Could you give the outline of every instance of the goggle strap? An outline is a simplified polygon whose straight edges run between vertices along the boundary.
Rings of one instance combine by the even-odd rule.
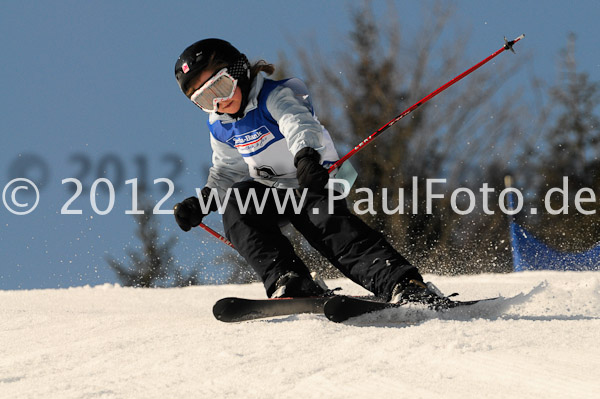
[[[239,79],[243,77],[250,78],[250,64],[247,58],[244,54],[241,54],[235,62],[227,67],[228,73],[235,79]]]

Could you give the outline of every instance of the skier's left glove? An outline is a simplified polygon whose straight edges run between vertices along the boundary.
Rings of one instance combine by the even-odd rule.
[[[187,232],[193,227],[197,226],[201,223],[203,218],[209,213],[217,209],[217,204],[211,203],[208,212],[204,213],[202,210],[198,197],[190,197],[174,206],[174,214],[176,222],[183,231]],[[201,191],[204,203],[207,204],[211,188],[204,187]]]
[[[301,189],[307,188],[310,191],[319,191],[323,189],[329,180],[329,172],[320,163],[320,155],[314,148],[306,147],[298,151],[294,159],[294,164],[297,169],[297,178]]]

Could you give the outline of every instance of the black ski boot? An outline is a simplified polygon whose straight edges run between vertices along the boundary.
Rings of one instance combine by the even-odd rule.
[[[450,308],[453,307],[454,302],[440,292],[433,284],[429,283],[425,284],[423,281],[415,280],[413,279],[404,284],[399,284],[394,287],[392,294],[391,303],[418,303],[426,305],[431,309],[437,310]]]
[[[278,279],[275,285],[275,290],[270,298],[301,297],[327,296],[329,291],[318,284],[309,276],[302,276],[294,272],[288,272]]]

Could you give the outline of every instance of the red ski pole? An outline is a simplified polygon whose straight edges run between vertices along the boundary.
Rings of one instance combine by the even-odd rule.
[[[524,33],[513,40],[509,41],[504,37],[505,45],[481,61],[449,81],[404,111],[381,127],[370,135],[350,151],[331,166],[328,171],[330,173],[341,166],[346,161],[369,143],[376,137],[417,108],[454,84],[470,74],[506,50],[511,50],[514,54],[513,45],[525,37]],[[199,226],[224,243],[234,248],[233,244],[224,237],[201,222]]]
[[[219,240],[230,247],[235,249],[235,248],[231,242],[226,238],[208,226],[203,223],[201,223],[197,226],[200,227]]]
[[[513,45],[526,36],[523,34],[511,41],[504,38],[505,43],[504,46],[486,58],[446,83],[407,109],[374,132],[365,139],[344,156],[332,165],[329,169],[329,174],[333,171],[373,140],[373,139],[417,108],[425,103],[437,95],[482,66],[501,53],[506,50],[511,50],[514,54]]]

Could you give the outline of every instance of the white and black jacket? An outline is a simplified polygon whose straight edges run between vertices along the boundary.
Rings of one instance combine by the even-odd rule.
[[[294,165],[294,155],[304,147],[312,147],[320,153],[322,166],[327,167],[339,159],[329,134],[315,116],[307,88],[303,82],[296,78],[279,81],[266,79],[259,73],[252,83],[243,118],[235,119],[226,114],[210,113],[208,125],[211,132],[212,162],[206,186],[217,189],[221,198],[225,195],[225,191],[235,183],[247,179],[253,179],[268,186],[279,188],[297,188],[296,169]]]

